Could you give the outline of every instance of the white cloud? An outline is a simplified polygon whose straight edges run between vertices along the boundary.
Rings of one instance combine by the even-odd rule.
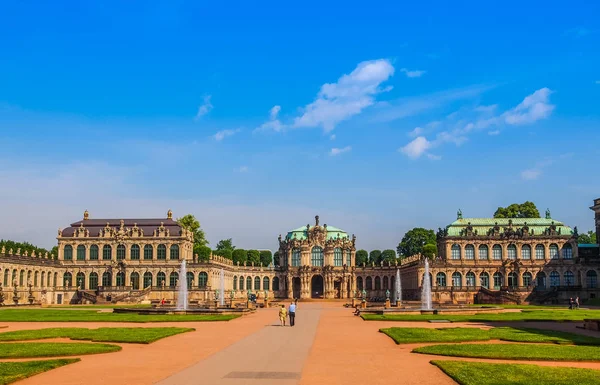
[[[207,114],[213,109],[213,105],[211,103],[211,95],[206,95],[204,98],[203,104],[199,106],[198,111],[195,118],[198,119],[203,116]]]
[[[441,156],[433,154],[427,153],[429,154],[426,154],[429,159],[432,160],[441,160],[442,158]]]
[[[533,168],[535,169],[530,169],[522,171],[521,174],[521,178],[525,180],[534,180],[538,178],[542,173],[543,172],[539,169],[537,169]]]
[[[333,148],[330,150],[330,154],[331,156],[335,156],[351,151],[352,147],[350,146],[345,146],[347,147],[339,148]]]
[[[273,107],[272,107],[270,111],[270,119],[272,120],[276,120],[281,109],[282,108],[278,105],[277,105]]]
[[[238,172],[243,173],[247,172],[249,170],[248,166],[241,166],[237,168],[234,171]]]
[[[403,147],[398,150],[403,153],[407,156],[412,159],[416,159],[423,155],[427,150],[431,148],[432,143],[422,136],[419,136],[409,143]]]
[[[270,109],[269,114],[270,120],[264,123],[254,130],[255,132],[260,131],[267,131],[271,130],[277,132],[283,131],[286,128],[281,122],[278,118],[279,113],[281,109],[280,105],[276,105]]]
[[[422,135],[424,130],[424,129],[420,127],[415,127],[408,135],[411,137],[417,137]]]
[[[218,132],[212,136],[216,141],[221,141],[227,137],[233,136],[236,133],[240,132],[240,129],[225,129],[227,130],[222,130]]]
[[[504,113],[503,116],[506,123],[511,125],[528,124],[548,117],[556,106],[549,104],[549,97],[552,92],[549,88],[543,88],[536,91],[532,94],[528,96],[516,107]]]
[[[498,106],[497,104],[492,104],[494,105],[489,105],[487,106],[481,105],[475,108],[475,111],[485,113],[490,113],[495,112]]]
[[[500,130],[492,130],[494,131],[490,131],[489,130],[488,135],[492,136],[496,136],[500,134]]]
[[[330,140],[335,140],[336,139],[336,135],[335,134],[331,134],[333,135],[330,135]]]
[[[409,70],[406,68],[401,68],[400,71],[404,73],[408,78],[416,78],[420,77],[426,73],[426,71],[422,70]]]

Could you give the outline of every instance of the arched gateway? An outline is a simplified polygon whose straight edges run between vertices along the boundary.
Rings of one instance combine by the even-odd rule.
[[[319,275],[314,275],[311,279],[311,298],[323,298],[324,296],[324,287],[323,276]]]

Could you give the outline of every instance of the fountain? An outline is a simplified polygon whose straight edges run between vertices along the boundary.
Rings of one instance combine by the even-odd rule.
[[[425,268],[422,286],[421,299],[422,306],[421,310],[428,311],[432,311],[431,287],[431,283],[429,269],[429,265],[428,258],[425,258]]]
[[[177,304],[176,310],[180,310],[187,311],[188,307],[188,286],[187,282],[186,259],[182,259],[179,275],[180,278],[179,281]]]
[[[394,301],[396,305],[396,306],[400,306],[402,302],[402,290],[400,272],[398,268],[396,272],[395,283]]]
[[[225,290],[224,275],[224,271],[221,267],[220,272],[220,297],[219,295],[220,301],[220,306],[225,306]]]

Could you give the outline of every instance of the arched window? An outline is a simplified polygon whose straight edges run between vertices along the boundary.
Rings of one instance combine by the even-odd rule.
[[[566,271],[564,274],[564,285],[567,286],[574,286],[574,276],[573,272],[569,271]]]
[[[451,247],[451,259],[456,260],[460,260],[461,258],[461,250],[459,245],[455,244],[454,243]]]
[[[294,267],[300,266],[301,262],[301,253],[300,249],[295,248],[292,252],[292,264],[290,264]]]
[[[352,264],[352,250],[347,250],[346,253],[346,264],[347,266],[351,266]]]
[[[46,277],[47,283],[47,287],[51,287],[51,274],[49,271],[47,274],[47,279]]]
[[[487,260],[489,256],[488,255],[489,250],[487,245],[480,245],[478,251],[479,249],[479,259],[482,260]]]
[[[165,260],[166,258],[166,247],[164,244],[160,244],[157,248],[157,259],[160,260]]]
[[[386,276],[384,276],[382,282],[383,280],[383,290],[388,290],[389,288],[389,278]]]
[[[264,290],[268,291],[270,288],[270,281],[268,277],[264,277],[263,280],[263,290]]]
[[[493,279],[494,289],[497,290],[501,288],[503,284],[503,277],[502,273],[498,272],[495,272],[493,275]]]
[[[455,287],[459,287],[459,289],[462,285],[462,276],[460,272],[454,272],[452,275],[452,286]]]
[[[188,290],[193,288],[192,287],[194,282],[194,273],[192,272],[187,272],[186,275],[186,281]]]
[[[153,276],[151,272],[145,272],[143,276],[143,286],[144,288],[151,287],[152,285]]]
[[[489,274],[486,272],[482,272],[479,277],[480,277],[480,286],[485,288],[488,289],[489,289]]]
[[[34,281],[33,285],[34,287],[38,287],[38,283],[39,273],[36,271],[34,274]]]
[[[244,290],[244,285],[245,281],[243,276],[240,276],[239,279],[239,290]]]
[[[76,281],[77,287],[80,287],[83,291],[85,288],[85,274],[82,272],[80,272],[76,274]]]
[[[515,245],[514,244],[510,244],[507,248],[507,258],[510,259],[516,259],[517,255],[517,249]]]
[[[125,286],[125,273],[121,271],[116,274],[116,285],[117,287],[121,287]]]
[[[528,245],[522,245],[521,252],[521,259],[526,260],[530,260],[531,258],[531,247]]]
[[[522,276],[523,280],[523,286],[526,287],[532,286],[532,274],[529,272],[524,272]]]
[[[379,276],[376,276],[375,279],[375,290],[381,290],[381,280]]]
[[[238,280],[237,276],[234,276],[233,279],[233,289],[234,291],[237,290],[237,284]],[[199,287],[201,287],[200,282],[200,276],[199,279]],[[202,274],[201,272],[200,274]]]
[[[111,260],[112,258],[112,247],[109,245],[104,245],[103,248],[103,260]]]
[[[179,258],[179,245],[175,244],[172,244],[170,248],[170,259],[173,260],[178,260]]]
[[[70,272],[66,272],[63,276],[63,286],[66,287],[71,287],[72,285],[72,275]]]
[[[208,274],[205,272],[200,272],[198,276],[198,287],[201,288],[206,288],[208,280]],[[237,277],[234,277],[234,290],[237,290]]]
[[[446,274],[442,272],[438,272],[436,275],[436,286],[443,287],[447,286],[446,281]]]
[[[40,285],[42,287],[44,287],[45,283],[45,272],[41,272],[41,276]]]
[[[508,275],[508,286],[514,288],[518,286],[518,281],[517,274],[514,272],[510,272]]]
[[[361,277],[357,277],[356,282],[357,286],[357,290],[362,291],[363,289],[363,278]]]
[[[26,271],[22,270],[20,272],[19,282],[19,286],[24,286],[25,282],[25,272]]]
[[[550,274],[550,287],[555,287],[560,286],[560,274],[556,271],[552,271]]]
[[[545,258],[545,249],[543,245],[539,244],[535,246],[535,256],[536,260],[544,260]]]
[[[71,245],[66,245],[64,248],[64,260],[72,260],[73,258],[73,249]]]
[[[131,255],[130,256],[131,260],[139,260],[140,258],[140,246],[136,244],[135,244],[131,246],[131,250],[130,251]]]
[[[324,260],[322,247],[316,246],[312,248],[311,255],[311,262],[312,266],[322,267],[324,264]]]
[[[98,260],[99,256],[99,250],[98,246],[94,244],[95,245],[91,245],[90,250],[90,260]]]
[[[89,289],[94,290],[96,290],[98,287],[98,274],[95,272],[91,272],[89,275]]]
[[[53,282],[53,287],[56,287],[58,284],[58,273],[54,273]]]
[[[27,274],[27,278],[26,282],[27,286],[30,282],[31,284],[32,272],[29,270]]]
[[[112,275],[111,273],[107,271],[108,272],[104,272],[102,276],[102,286],[105,287],[111,287],[112,285]]]
[[[8,269],[7,268],[4,272],[4,286],[7,287],[9,286],[9,275],[10,273]]]
[[[546,274],[543,272],[538,272],[536,276],[536,286],[541,289],[545,289],[546,287]]]
[[[474,246],[469,244],[465,248],[465,258],[468,260],[473,260],[474,258],[475,250]]]
[[[169,278],[169,287],[172,288],[176,288],[178,284],[179,276],[180,275],[176,272],[171,272]]]
[[[592,270],[588,270],[586,274],[586,284],[587,288],[597,288],[597,275],[596,271]]]
[[[492,249],[492,258],[495,260],[501,260],[502,258],[502,247],[499,245],[494,245]]]
[[[465,275],[466,281],[466,286],[469,287],[475,287],[476,285],[476,278],[474,273],[473,272],[469,272]]]
[[[166,287],[166,273],[164,272],[158,272],[157,275],[157,286],[162,287],[164,284]]]
[[[572,259],[573,257],[573,253],[572,246],[570,243],[566,243],[563,247],[563,258],[566,259]]]
[[[367,277],[366,280],[366,290],[372,290],[372,279],[371,277]]]
[[[334,266],[340,267],[343,266],[343,253],[341,248],[334,248]]]
[[[553,259],[558,259],[559,257],[559,252],[558,245],[554,244],[551,244],[549,247],[550,258]]]
[[[252,279],[249,275],[247,278],[246,276],[246,289],[248,290],[252,290]]]
[[[152,245],[148,244],[147,243],[144,247],[144,260],[152,260],[153,258],[153,249]]]
[[[260,285],[261,281],[259,276],[256,276],[254,279],[254,290],[258,291],[259,289],[260,291]]]
[[[125,259],[126,249],[124,245],[118,245],[117,248],[117,257],[116,255],[117,260],[123,260]]]
[[[274,277],[273,280],[273,291],[279,291],[279,279],[278,277]]]
[[[137,272],[132,272],[130,276],[130,286],[131,286],[133,290],[139,290],[139,279],[140,281],[139,273]]]
[[[76,259],[79,260],[85,260],[86,250],[86,249],[84,245],[78,245],[77,248],[77,252]]]
[[[18,270],[14,269],[12,275],[12,279],[10,283],[11,285],[16,281],[17,277],[17,271]]]

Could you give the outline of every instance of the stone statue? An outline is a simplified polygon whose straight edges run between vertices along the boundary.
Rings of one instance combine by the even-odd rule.
[[[3,306],[4,302],[4,296],[2,286],[0,283],[0,306]]]
[[[247,297],[249,301],[251,296],[251,291],[249,288],[247,291]]]
[[[233,299],[235,295],[234,291],[232,289],[230,292],[230,297],[233,301]]]
[[[315,221],[316,225],[314,226],[319,226],[319,217],[317,214],[315,217]]]
[[[545,214],[545,219],[551,219],[551,214],[549,209],[547,207]]]
[[[461,210],[460,208],[457,212],[457,219],[463,219],[463,215]]]
[[[268,291],[266,290],[264,290],[264,298],[265,300],[268,299]]]
[[[386,300],[389,300],[390,298],[390,291],[388,290],[386,290]]]
[[[219,291],[217,290],[216,289],[214,294],[215,300],[219,300]]]
[[[362,294],[363,301],[367,300],[366,299],[366,296],[367,294],[365,289],[363,289]]]

